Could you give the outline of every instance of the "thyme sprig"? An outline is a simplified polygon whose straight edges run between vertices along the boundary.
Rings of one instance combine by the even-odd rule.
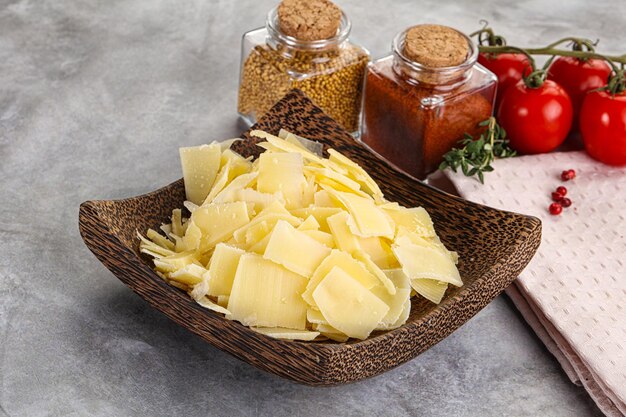
[[[515,156],[516,152],[509,147],[505,130],[498,125],[494,116],[480,123],[482,127],[488,126],[486,131],[477,139],[466,133],[464,138],[458,142],[462,147],[452,149],[443,156],[443,160],[439,167],[440,171],[449,168],[454,172],[460,167],[463,174],[470,177],[476,175],[480,182],[484,184],[484,173],[493,171],[491,164],[496,158],[505,158]]]

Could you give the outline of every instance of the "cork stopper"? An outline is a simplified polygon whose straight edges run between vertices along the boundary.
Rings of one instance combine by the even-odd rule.
[[[447,67],[459,65],[466,61],[469,51],[469,46],[465,37],[456,30],[446,26],[428,24],[415,26],[407,31],[403,49],[403,54],[411,60],[423,65],[430,67]]]
[[[287,35],[303,41],[311,41],[327,39],[336,35],[341,22],[341,18],[342,14],[341,9],[329,0],[283,0],[278,7],[278,17],[280,30]]]

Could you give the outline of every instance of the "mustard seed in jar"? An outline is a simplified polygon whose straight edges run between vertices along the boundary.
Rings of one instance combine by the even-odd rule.
[[[284,0],[281,4],[268,14],[266,27],[246,33],[243,38],[243,52],[237,112],[250,124],[254,123],[291,89],[298,88],[310,97],[318,106],[350,132],[358,132],[363,82],[366,67],[369,61],[369,53],[363,48],[348,41],[350,22],[344,13],[335,5],[327,0]]]

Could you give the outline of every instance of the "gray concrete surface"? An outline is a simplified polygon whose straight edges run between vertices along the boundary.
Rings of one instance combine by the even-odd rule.
[[[347,386],[326,389],[302,387],[258,371],[207,344],[169,321],[126,288],[91,255],[80,239],[77,226],[78,205],[86,199],[127,197],[143,193],[180,178],[177,147],[238,135],[242,128],[235,115],[240,36],[244,31],[261,25],[273,1],[71,0],[0,0],[0,416],[331,416],[598,416],[598,412],[583,390],[571,384],[557,364],[505,298],[501,296],[450,337],[416,359],[384,375]],[[393,33],[415,22],[442,22],[469,31],[478,27],[478,20],[486,17],[514,43],[535,44],[573,33],[603,39],[601,45],[612,52],[624,45],[625,9],[622,0],[587,2],[583,0],[561,1],[402,1],[340,1],[354,22],[353,38],[369,47],[375,57],[387,53]]]

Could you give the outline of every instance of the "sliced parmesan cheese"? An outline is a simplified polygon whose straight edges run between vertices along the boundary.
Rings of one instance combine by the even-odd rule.
[[[173,226],[170,222],[170,224],[161,224],[160,229],[166,236],[170,236],[172,233]],[[174,210],[179,210],[180,212],[180,209],[176,209]]]
[[[286,204],[284,198],[280,192],[272,194],[266,193],[262,193],[251,188],[244,188],[236,190],[232,193],[231,198],[232,201],[244,201],[255,205],[255,210],[259,212],[261,211],[273,203],[277,202],[282,205]]]
[[[370,272],[363,264],[344,252],[337,250],[333,250],[322,262],[310,278],[305,291],[302,295],[303,299],[312,306],[317,307],[313,298],[313,293],[322,280],[326,277],[331,270],[336,267],[340,268],[351,276],[367,289],[369,289],[379,284],[379,280],[374,276]]]
[[[320,168],[311,166],[307,166],[304,170],[305,172],[314,176],[323,183],[323,179],[328,179],[332,180],[346,188],[356,193],[360,192],[360,186],[357,182],[352,180],[344,175],[333,170],[328,168]]]
[[[324,166],[325,164],[324,159],[305,149],[301,146],[298,146],[288,142],[268,133],[262,131],[256,130],[250,132],[251,136],[259,137],[265,139],[272,145],[277,149],[284,152],[293,153],[299,153],[308,161],[312,161]]]
[[[407,302],[410,310],[411,300],[411,284],[408,277],[403,273],[401,269],[390,269],[383,271],[396,287],[396,293],[392,295],[383,287],[379,285],[372,289],[372,293],[389,305],[389,311],[376,328],[378,330],[389,330],[397,328],[406,323],[406,318],[400,320],[406,308]]]
[[[165,272],[174,272],[187,266],[195,261],[195,252],[191,251],[182,252],[158,259],[154,259],[153,261],[158,271]]]
[[[214,203],[222,203],[234,201],[236,194],[250,185],[257,177],[259,173],[253,172],[241,175],[235,178],[214,197],[211,202]]]
[[[186,232],[181,241],[177,241],[177,246],[176,250],[179,251],[179,249],[186,250],[194,251],[200,248],[201,243],[203,235],[203,231],[192,221],[188,227]]]
[[[343,210],[339,208],[325,207],[318,207],[313,206],[305,208],[291,210],[292,214],[302,219],[312,216],[317,220],[320,225],[320,230],[326,232],[330,232],[327,221],[327,218],[342,211]]]
[[[397,327],[396,324],[404,308],[405,304],[410,298],[411,289],[407,288],[397,288],[396,293],[392,295],[381,285],[371,288],[372,295],[373,294],[384,302],[389,308],[389,310],[376,327],[377,330],[388,330]]]
[[[261,240],[249,248],[249,252],[255,253],[260,255],[264,254],[270,239],[270,234],[266,236]]]
[[[218,304],[215,303],[208,298],[204,297],[196,301],[197,303],[203,307],[221,314],[230,315],[230,311],[223,307]]]
[[[223,150],[221,157],[221,165],[222,167],[228,164],[230,165],[229,176],[230,180],[240,175],[245,174],[250,172],[252,168],[252,164],[249,159],[243,157],[230,149]]]
[[[418,294],[434,302],[440,303],[449,283],[462,285],[456,264],[459,255],[448,250],[436,234],[430,217],[424,208],[408,208],[386,201],[378,185],[359,165],[330,148],[328,160],[322,156],[322,145],[281,130],[279,137],[256,130],[251,134],[268,140],[257,145],[266,150],[255,160],[245,158],[228,148],[234,140],[180,150],[188,199],[183,203],[192,215],[184,219],[182,209],[173,210],[170,223],[161,225],[164,235],[150,228],[140,239],[139,251],[153,257],[156,273],[169,284],[186,292],[201,305],[271,337],[295,340],[313,340],[320,336],[344,343],[350,337],[364,339],[374,330],[387,330],[399,327],[407,321],[411,308],[410,298]]]
[[[307,311],[307,321],[312,324],[328,324],[328,323],[319,310],[317,310],[309,308]]]
[[[137,233],[137,234],[141,241],[140,246],[140,252],[151,254],[153,256],[160,258],[174,255],[176,253],[172,250],[164,247],[154,242],[143,237],[141,234]]]
[[[140,249],[140,252],[147,255],[151,256],[156,259],[159,259],[167,255],[165,255],[152,251],[146,246],[142,246]]]
[[[244,244],[245,242],[246,247],[251,247],[257,243],[270,233],[272,226],[269,225],[267,221],[262,221],[254,225],[246,230]]]
[[[307,277],[312,275],[315,270],[332,250],[303,232],[297,230],[287,222],[282,220],[277,223],[272,232],[266,249],[263,257],[281,265],[289,270]]]
[[[314,204],[315,193],[318,191],[318,186],[316,182],[314,177],[307,178],[306,184],[303,184],[302,194],[301,207],[307,207]]]
[[[149,228],[146,234],[148,239],[162,247],[171,250],[169,251],[174,250],[175,246],[175,244],[154,230]]]
[[[245,241],[245,237],[249,229],[255,227],[260,223],[265,222],[269,228],[273,228],[277,222],[281,220],[287,222],[293,226],[296,227],[300,226],[302,222],[299,218],[293,216],[287,212],[287,214],[275,213],[268,212],[268,213],[260,212],[252,221],[233,232],[236,241],[241,242]]]
[[[436,304],[440,303],[448,287],[448,283],[430,279],[413,279],[410,281],[413,289],[419,294],[430,301]]]
[[[193,286],[193,287],[189,294],[195,301],[199,300],[203,298],[208,294],[209,288],[208,284],[209,280],[209,276],[208,271],[203,274],[201,282]]]
[[[221,167],[216,177],[212,187],[210,191],[204,200],[201,204],[203,205],[210,204],[213,200],[226,186],[232,177],[230,174],[231,165],[232,161],[227,160],[225,165]]]
[[[193,147],[183,147],[179,151],[185,186],[186,199],[196,204],[201,204],[204,200],[210,191],[220,166],[221,150],[219,144],[213,144]]]
[[[368,238],[358,238],[358,244],[361,250],[370,256],[370,257],[375,264],[382,269],[390,269],[399,267],[398,262],[393,253],[390,246],[385,239],[377,237],[370,237]]]
[[[313,340],[321,334],[315,331],[303,330],[290,329],[275,327],[252,327],[252,330],[270,337],[278,339],[296,340],[309,341]]]
[[[226,295],[221,295],[217,297],[217,304],[225,308],[227,307],[228,303],[230,297]]]
[[[218,243],[229,239],[233,232],[244,225],[250,222],[247,206],[245,202],[235,202],[219,204],[214,203],[198,208],[192,215],[191,220],[196,227],[200,229],[202,236],[199,244],[196,248],[201,252],[205,252],[212,249]],[[190,233],[189,228],[185,237]],[[188,247],[189,251],[192,248]]]
[[[201,266],[192,263],[185,266],[175,271],[168,274],[168,278],[187,285],[195,285],[201,282],[203,278],[204,273],[207,272],[206,269]]]
[[[350,338],[344,334],[336,329],[329,325],[320,324],[315,326],[316,330],[317,330],[324,336],[328,338],[337,342],[344,343]]]
[[[355,223],[347,222],[353,234],[363,237],[379,236],[393,239],[395,232],[391,219],[387,216],[383,210],[376,206],[373,200],[348,193],[335,191],[325,187],[325,189],[339,200],[349,212]]]
[[[274,153],[283,153],[284,151],[278,147],[271,144],[272,143],[266,142],[260,142],[255,145],[269,152]],[[258,166],[258,158],[253,164],[253,168],[257,168]]]
[[[294,134],[283,129],[280,129],[278,137],[285,140],[290,143],[301,146],[307,150],[307,151],[311,152],[320,158],[323,154],[323,145],[316,141],[310,140]]]
[[[311,237],[324,245],[329,248],[335,248],[334,238],[331,234],[317,230],[305,230],[301,232],[305,234],[310,237]]]
[[[399,206],[391,206],[383,207],[383,209],[393,220],[397,228],[403,228],[410,232],[415,233],[419,236],[424,237],[433,237],[436,235],[433,223],[429,215],[425,209],[421,207],[410,208],[406,208]]]
[[[190,201],[185,201],[183,204],[185,208],[187,208],[190,213],[192,213],[200,206],[195,204]],[[172,227],[174,227],[174,212],[173,210],[172,223]],[[182,232],[182,230],[181,230],[177,232]],[[180,236],[182,236],[182,234],[177,235]],[[179,209],[174,209],[177,210],[181,210]]]
[[[411,307],[411,300],[407,299],[404,304],[403,309],[398,319],[394,324],[389,327],[389,329],[394,329],[399,327],[405,324],[407,321],[410,315]]]
[[[439,281],[446,282],[456,286],[463,286],[458,269],[452,259],[439,249],[417,245],[407,240],[403,240],[392,245],[392,249],[396,257],[400,263],[403,271],[411,280],[418,279],[433,279]]]
[[[384,273],[371,259],[367,254],[361,251],[356,251],[353,255],[356,259],[362,262],[370,273],[376,277],[382,284],[386,289],[392,295],[396,293],[396,287],[394,284]]]
[[[314,205],[317,207],[341,207],[341,204],[336,201],[327,190],[321,190],[317,191],[314,195]]]
[[[319,230],[320,226],[316,219],[312,216],[308,216],[297,228],[297,230],[303,231],[310,230]]]
[[[166,279],[166,282],[170,285],[180,289],[185,292],[188,292],[189,290],[189,286],[186,284],[178,282],[178,281]]]
[[[329,149],[328,152],[330,156],[330,161],[344,167],[352,175],[353,179],[361,184],[365,190],[373,196],[378,197],[377,200],[383,198],[383,194],[378,185],[363,168],[348,158],[333,149]]]
[[[287,208],[296,208],[302,206],[303,188],[306,184],[306,180],[303,173],[303,159],[301,153],[263,153],[259,158],[257,186],[258,191],[272,194],[277,192],[281,192],[285,199]]]
[[[281,266],[258,255],[252,254],[245,254],[240,259],[229,300],[228,307],[231,315],[226,317],[238,321],[247,326],[264,327],[281,327],[304,330],[306,325],[306,304],[299,295],[304,291],[306,284],[306,278],[292,272]]]
[[[333,237],[338,248],[343,251],[350,254],[355,252],[361,249],[358,238],[352,234],[348,226],[348,222],[351,216],[345,211],[341,211],[327,218],[327,223]]]
[[[183,237],[179,237],[175,235],[172,235],[173,239],[174,237],[175,245],[175,252],[182,252],[186,250],[186,245],[184,241]]]
[[[172,233],[173,233],[177,236],[182,237],[184,234],[182,220],[182,210],[180,209],[175,209],[172,211],[171,222],[172,220],[171,228]]]
[[[245,251],[222,243],[218,243],[215,248],[208,267],[209,274],[208,285],[208,294],[213,296],[230,295],[239,260]]]
[[[290,211],[285,208],[285,204],[279,201],[275,201],[270,204],[265,208],[258,214],[259,217],[264,216],[269,214],[273,214],[290,215]]]
[[[313,297],[321,313],[331,326],[348,336],[360,339],[367,338],[389,311],[389,307],[382,301],[350,275],[338,267],[334,267],[326,276],[313,292]]]
[[[411,287],[410,280],[406,274],[399,268],[389,269],[383,271],[396,288],[410,289]]]
[[[316,179],[320,186],[324,189],[331,189],[338,192],[342,192],[350,194],[354,194],[360,197],[365,198],[372,198],[368,194],[360,190],[356,190],[345,185],[333,179],[323,176],[321,176],[316,178]]]
[[[319,323],[313,325],[314,329],[321,332],[326,333],[333,333],[331,334],[346,336],[341,331],[331,326],[330,324],[326,323]]]
[[[435,236],[429,239],[428,240],[436,247],[440,249],[456,264],[458,263],[458,258],[459,260],[458,254],[457,252],[448,250],[447,248],[440,239],[439,236],[435,235]]]
[[[419,246],[427,247],[439,250],[451,259],[455,264],[458,260],[458,255],[454,252],[449,251],[441,241],[438,236],[428,237],[423,237],[414,232],[410,232],[405,228],[401,226],[398,230],[394,243],[399,244],[408,241]]]

